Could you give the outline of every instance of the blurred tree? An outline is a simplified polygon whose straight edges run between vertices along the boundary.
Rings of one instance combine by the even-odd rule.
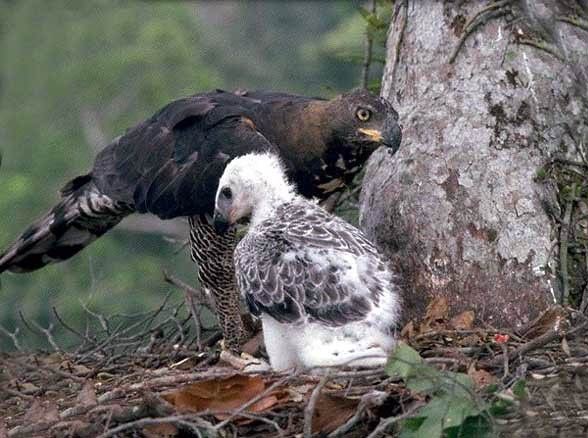
[[[6,243],[53,202],[58,189],[68,178],[88,168],[96,151],[125,128],[148,116],[171,99],[219,85],[219,75],[203,60],[199,50],[200,32],[183,5],[154,4],[150,8],[138,3],[98,1],[84,2],[57,0],[50,5],[34,0],[3,4],[2,15],[0,114],[2,149],[5,158],[0,176],[4,190],[0,191],[0,209],[3,218],[0,230],[0,241]],[[116,306],[127,311],[152,305],[162,291],[161,270],[175,249],[160,238],[120,233],[102,240],[71,262],[50,267],[40,272],[21,276],[3,276],[3,289],[1,293],[0,319],[6,321],[14,318],[13,308],[22,306],[33,318],[48,319],[50,312],[50,303],[54,297],[59,308],[66,313],[80,308],[77,298],[91,292],[95,306]],[[173,260],[188,269],[189,264],[182,253]]]
[[[326,35],[348,22],[350,17],[359,16],[358,11],[362,1],[334,2],[295,1],[285,2],[276,0],[259,2],[222,2],[222,8],[214,2],[199,2],[194,4],[194,10],[197,17],[208,24],[204,37],[207,45],[204,49],[205,58],[212,64],[222,66],[221,73],[224,86],[230,88],[251,88],[282,89],[308,95],[322,95],[326,97],[329,90],[333,93],[357,86],[360,66],[349,59],[335,57],[328,49],[329,42],[323,41]],[[322,47],[321,54],[331,53],[327,56],[315,56],[317,47]],[[349,34],[353,39],[355,32],[350,27]],[[360,37],[359,44],[364,40]]]
[[[53,204],[60,186],[70,177],[88,169],[97,150],[129,127],[152,114],[172,99],[217,87],[232,89],[237,87],[279,89],[302,93],[326,95],[358,85],[360,66],[328,56],[308,56],[314,44],[329,49],[320,36],[337,28],[357,12],[358,2],[154,2],[93,0],[89,1],[55,0],[49,4],[40,0],[0,1],[0,146],[4,159],[0,174],[1,245],[7,244],[28,224]],[[130,312],[152,307],[159,302],[166,288],[161,279],[161,269],[170,266],[188,281],[195,281],[194,268],[185,252],[174,254],[179,245],[167,242],[161,236],[129,232],[120,227],[71,260],[27,275],[3,275],[0,296],[0,323],[9,327],[15,323],[17,307],[43,324],[51,318],[51,305],[55,305],[70,321],[83,317],[79,298],[106,312]],[[153,230],[154,222],[147,216],[137,216],[130,228],[137,230]],[[180,224],[165,229],[176,235],[183,230]]]

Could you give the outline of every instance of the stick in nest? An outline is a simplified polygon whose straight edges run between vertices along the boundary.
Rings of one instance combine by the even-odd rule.
[[[310,397],[309,401],[304,411],[304,427],[303,425],[304,438],[312,438],[312,421],[314,414],[317,402],[320,395],[322,389],[328,381],[330,377],[329,373],[327,372],[313,390]]]

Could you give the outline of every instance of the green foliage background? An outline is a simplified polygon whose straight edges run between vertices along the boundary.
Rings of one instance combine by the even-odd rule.
[[[8,244],[32,221],[52,206],[62,183],[88,169],[99,146],[90,142],[84,132],[84,114],[96,115],[101,134],[107,142],[175,98],[218,87],[233,89],[238,87],[279,89],[310,95],[328,96],[358,85],[360,67],[354,60],[360,59],[362,49],[359,2],[189,2],[78,0],[0,0],[0,149],[4,158],[0,174],[0,246]],[[158,236],[118,231],[110,233],[69,261],[26,275],[3,275],[0,296],[0,324],[9,329],[18,323],[18,310],[45,326],[51,321],[53,305],[74,325],[84,320],[80,300],[105,313],[129,313],[155,308],[170,288],[162,282],[162,269],[167,269],[190,282],[195,282],[195,272],[186,251]],[[0,349],[10,346],[0,335]]]

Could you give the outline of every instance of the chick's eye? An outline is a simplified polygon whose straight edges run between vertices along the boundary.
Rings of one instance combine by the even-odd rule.
[[[367,109],[363,108],[361,108],[356,111],[356,115],[359,120],[363,122],[365,122],[369,120],[371,116],[371,111]]]
[[[222,187],[221,194],[222,196],[227,199],[231,199],[232,197],[232,192],[230,188],[228,187],[224,187],[223,189]]]

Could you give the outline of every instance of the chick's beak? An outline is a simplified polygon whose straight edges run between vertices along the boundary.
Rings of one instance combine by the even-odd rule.
[[[218,234],[224,234],[228,231],[231,226],[229,219],[221,212],[219,210],[215,210],[213,218],[213,223],[215,230]]]

